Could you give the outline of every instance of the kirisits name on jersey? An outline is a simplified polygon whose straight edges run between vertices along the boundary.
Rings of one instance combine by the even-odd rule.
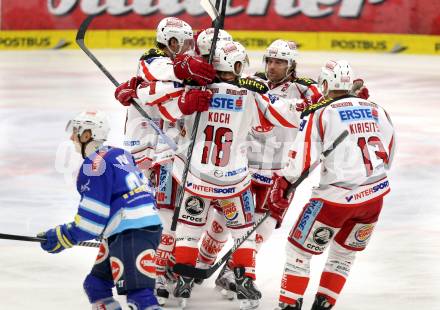
[[[242,111],[243,107],[243,101],[241,96],[239,97],[230,95],[220,94],[215,94],[212,99],[210,104],[210,108],[213,109],[219,110],[234,111]]]

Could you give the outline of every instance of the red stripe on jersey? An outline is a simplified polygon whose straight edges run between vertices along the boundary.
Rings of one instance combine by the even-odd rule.
[[[390,141],[389,145],[388,149],[389,147],[389,156],[393,155],[392,154],[393,147],[394,141],[394,135],[393,135]]]
[[[149,71],[144,61],[141,61],[142,70],[145,76],[148,81],[157,81],[157,80]]]
[[[184,91],[185,90],[181,90],[171,93],[169,93],[147,104],[151,106],[153,105],[157,105],[169,100],[175,98],[179,97]]]
[[[283,117],[270,105],[268,105],[268,109],[269,111],[277,120],[283,127],[293,128],[297,128],[298,127],[294,125],[289,122]]]
[[[172,116],[163,105],[158,105],[159,110],[161,114],[171,122],[175,122],[178,121],[174,118]]]
[[[154,82],[156,81],[152,82],[149,84],[150,90],[149,95],[154,95],[156,92],[156,82]]]
[[[305,154],[304,158],[303,171],[309,169],[311,162],[311,138],[313,123],[314,113],[313,113],[311,114],[310,115],[309,122],[307,126],[305,137]]]
[[[264,114],[260,109],[257,103],[257,108],[259,119],[260,124],[263,130],[267,130],[268,131],[272,129],[274,127],[272,123],[265,118]]]

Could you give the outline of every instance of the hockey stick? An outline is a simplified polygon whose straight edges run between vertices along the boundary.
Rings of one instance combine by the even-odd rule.
[[[269,211],[264,214],[264,216],[254,223],[252,229],[244,234],[243,236],[236,240],[234,244],[228,252],[224,255],[215,263],[207,269],[197,268],[190,265],[181,264],[177,264],[173,267],[173,271],[183,276],[201,279],[207,279],[229,259],[236,249],[240,247],[243,243],[264,221],[266,219],[271,215]],[[314,169],[318,166],[323,159],[327,156],[346,138],[348,134],[347,129],[338,136],[330,147],[322,153],[320,160],[316,162],[312,165],[307,170],[302,173],[298,179],[289,189],[292,193],[310,173]]]
[[[0,239],[14,240],[21,241],[39,242],[43,242],[47,240],[45,238],[26,236],[9,234],[0,233]],[[77,244],[75,245],[79,246],[90,247],[98,248],[100,245],[100,243],[94,242],[84,241]]]
[[[97,66],[104,74],[111,81],[115,87],[118,87],[120,84],[112,75],[93,54],[85,45],[85,40],[84,42],[86,32],[89,26],[92,21],[97,15],[89,15],[81,24],[78,30],[76,37],[76,42],[78,45],[84,52]],[[134,99],[132,104],[136,109],[147,121],[150,126],[158,133],[165,143],[169,145],[173,150],[177,150],[177,146],[175,142],[160,129],[157,125],[145,111],[141,108],[139,99]]]
[[[191,140],[187,152],[187,162],[184,168],[180,185],[179,185],[176,197],[175,209],[174,212],[171,227],[171,231],[175,231],[176,229],[185,190],[186,183],[192,156],[194,147],[199,124],[201,115],[201,112],[197,112],[195,118],[191,134]],[[200,3],[201,5],[212,19],[215,26],[209,57],[208,63],[211,64],[213,59],[217,42],[220,27],[222,18],[224,19],[224,16],[218,14],[218,12],[209,0],[201,0]],[[226,0],[223,0],[222,3],[225,7],[226,3]],[[202,88],[206,91],[206,86]]]
[[[346,130],[344,130],[335,140],[329,148],[322,153],[320,161],[318,161],[312,164],[309,169],[305,170],[295,182],[290,185],[287,189],[284,194],[284,198],[286,198],[295,191],[298,186],[304,181],[315,168],[319,165],[323,158],[327,157],[348,135],[350,133]]]

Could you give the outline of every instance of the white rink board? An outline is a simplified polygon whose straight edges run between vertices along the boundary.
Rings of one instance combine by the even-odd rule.
[[[440,303],[439,234],[440,208],[438,202],[440,198],[440,96],[438,90],[440,82],[440,58],[431,56],[310,53],[300,54],[298,70],[300,76],[316,78],[321,67],[327,59],[348,59],[359,77],[364,78],[370,90],[372,100],[383,106],[391,115],[397,131],[397,150],[390,178],[391,194],[386,198],[383,213],[367,250],[359,254],[349,279],[335,309],[342,310],[413,310],[435,310]],[[121,146],[123,124],[125,119],[124,110],[113,98],[114,86],[81,51],[37,51],[33,52],[0,52],[0,225],[1,233],[33,235],[52,226],[72,220],[77,206],[78,195],[72,185],[65,182],[63,175],[54,168],[57,148],[69,138],[63,131],[67,120],[82,109],[94,107],[110,112],[113,125],[110,141],[112,145]],[[89,309],[88,301],[82,290],[82,281],[89,271],[96,255],[96,249],[77,247],[57,255],[51,255],[44,252],[34,243],[0,240],[0,309],[10,310],[27,309]],[[276,231],[269,242],[263,246],[257,261],[257,283],[263,294],[260,310],[272,309],[276,306],[284,259],[284,248],[287,234],[302,206],[310,195],[310,187],[318,181],[315,174],[300,187],[282,228]],[[136,61],[143,51],[111,50],[97,50],[96,55],[121,82],[136,74]],[[195,289],[187,309],[238,309],[238,303],[223,300],[213,289],[213,278]],[[312,265],[312,279],[305,297],[305,309],[310,309],[324,259],[323,255],[314,259]],[[252,72],[261,66],[261,53],[252,53],[251,58]]]

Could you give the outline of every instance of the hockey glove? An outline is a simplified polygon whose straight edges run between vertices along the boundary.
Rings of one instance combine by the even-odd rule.
[[[290,185],[290,183],[282,176],[274,176],[274,184],[270,192],[269,201],[269,208],[271,213],[283,214],[288,207],[290,203],[289,199],[284,197],[285,192]]]
[[[190,115],[196,112],[203,112],[208,110],[210,102],[212,98],[212,93],[208,90],[205,91],[196,89],[191,89],[186,92],[179,98],[178,103],[179,108],[184,115]]]
[[[308,108],[307,107],[311,105],[312,103],[311,99],[307,98],[300,100],[296,103],[296,111],[301,112]]]
[[[131,100],[132,102],[133,98],[138,98],[136,91],[137,86],[142,80],[141,78],[137,77],[132,77],[130,80],[123,83],[118,86],[115,91],[115,97],[122,105],[127,106],[131,105]]]
[[[53,254],[58,253],[65,249],[70,248],[76,243],[70,233],[69,228],[70,224],[62,224],[64,225],[59,225],[54,228],[44,232],[38,234],[37,237],[44,238],[47,240],[40,243],[42,248],[42,249],[48,252]]]
[[[174,72],[177,78],[181,80],[192,80],[196,82],[200,86],[205,86],[213,81],[215,77],[216,73],[213,66],[205,61],[200,57],[196,57],[188,55],[182,54],[177,54],[173,62]]]
[[[369,92],[368,88],[364,86],[364,80],[362,79],[356,79],[353,81],[353,85],[350,93],[353,95],[365,100],[369,98]]]

